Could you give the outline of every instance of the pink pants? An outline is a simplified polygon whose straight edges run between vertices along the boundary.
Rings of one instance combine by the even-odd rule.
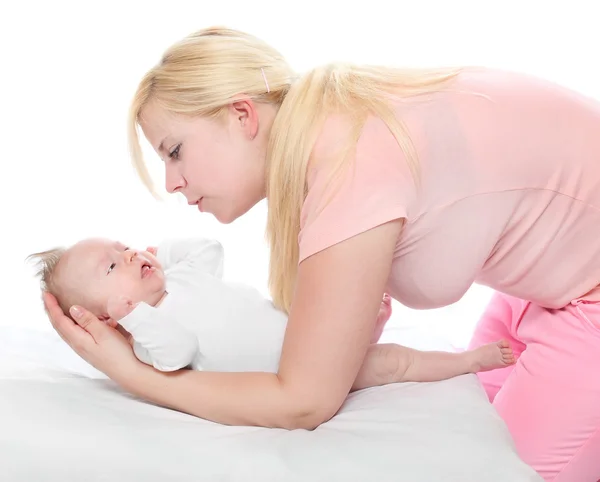
[[[518,358],[516,365],[503,369],[478,374],[490,399],[507,424],[522,459],[536,470],[546,481],[561,482],[596,482],[600,480],[600,303],[577,302],[559,310],[549,310],[529,302],[496,293],[493,297],[475,331],[470,348],[502,339],[509,339]]]

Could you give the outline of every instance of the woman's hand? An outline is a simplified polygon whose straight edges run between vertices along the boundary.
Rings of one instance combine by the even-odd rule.
[[[45,307],[51,322],[54,328],[65,342],[82,358],[94,367],[121,385],[131,382],[133,376],[142,363],[135,357],[131,345],[121,332],[107,325],[84,308],[75,306],[71,308],[71,315],[76,322],[64,314],[55,297],[48,293],[44,293],[43,298]]]

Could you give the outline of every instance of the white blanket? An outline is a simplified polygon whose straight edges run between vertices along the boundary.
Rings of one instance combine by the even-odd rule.
[[[506,427],[487,400],[476,376],[470,375],[435,383],[406,383],[374,388],[351,394],[337,416],[313,431],[224,426],[149,404],[131,397],[82,361],[54,334],[3,329],[0,334],[0,479],[9,482],[57,481],[230,482],[406,481],[411,482],[455,481],[466,482],[526,482],[542,480],[518,458]],[[427,345],[416,333],[386,333],[385,339],[421,348],[442,348],[441,343]]]

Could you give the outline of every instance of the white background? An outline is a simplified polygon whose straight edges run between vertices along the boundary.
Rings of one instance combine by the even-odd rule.
[[[90,236],[112,237],[140,247],[158,243],[163,236],[214,236],[224,244],[226,252],[226,277],[255,285],[266,293],[268,259],[264,241],[265,203],[234,224],[223,226],[172,196],[164,204],[154,200],[137,179],[129,161],[126,142],[126,117],[128,104],[139,79],[171,43],[197,29],[216,24],[245,29],[274,44],[299,72],[316,64],[336,60],[403,65],[470,64],[513,69],[540,75],[600,99],[599,45],[600,33],[594,2],[502,1],[370,1],[351,7],[349,2],[309,1],[126,1],[2,1],[0,8],[0,148],[2,167],[0,182],[2,229],[1,325],[13,325],[40,330],[51,329],[41,306],[37,281],[24,259],[28,254]],[[475,286],[461,302],[445,309],[415,312],[394,304],[393,324],[422,324],[435,333],[448,336],[455,345],[464,346],[491,292]],[[160,161],[146,150],[160,176]]]

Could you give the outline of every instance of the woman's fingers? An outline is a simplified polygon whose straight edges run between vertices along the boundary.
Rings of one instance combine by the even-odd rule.
[[[48,315],[53,326],[60,320],[60,317],[64,315],[56,299],[53,295],[49,293],[44,291],[42,297],[44,304],[45,309]]]
[[[70,308],[70,314],[78,325],[91,335],[96,343],[99,343],[106,334],[111,328],[101,321],[92,313],[79,305],[75,305]]]
[[[65,342],[82,358],[91,365],[118,383],[123,383],[129,379],[137,366],[138,361],[133,353],[132,348],[117,330],[109,326],[99,319],[92,313],[84,308],[77,305],[71,307],[70,312],[75,322],[66,316],[58,304],[54,296],[44,293],[43,297],[46,310],[54,328]]]
[[[72,319],[65,315],[54,296],[44,291],[43,296],[44,304],[52,325],[54,328],[64,341],[72,347],[79,346],[91,342],[89,334],[75,323],[74,323]]]
[[[43,296],[45,306],[52,324],[55,329],[68,344],[72,346],[76,343],[80,344],[85,343],[90,341],[90,335],[92,335],[93,341],[97,341],[106,331],[110,329],[107,325],[103,323],[89,311],[79,306],[74,306],[70,308],[70,313],[75,322],[75,324],[72,319],[65,315],[54,296],[48,293],[44,293]]]

